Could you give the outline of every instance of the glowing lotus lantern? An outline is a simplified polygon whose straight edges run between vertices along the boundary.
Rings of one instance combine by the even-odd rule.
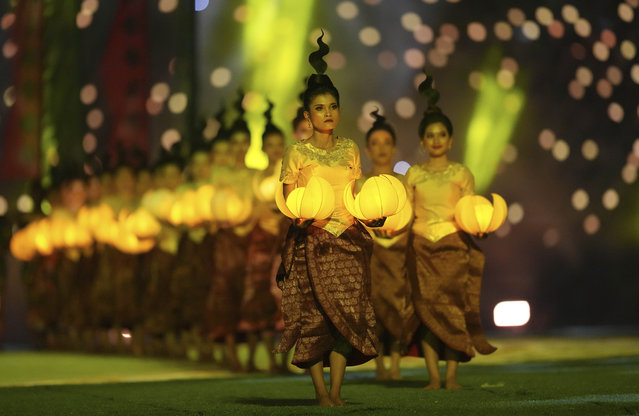
[[[397,231],[402,229],[408,225],[411,220],[413,216],[413,211],[411,203],[405,203],[403,208],[396,214],[388,217],[387,218],[383,226],[375,229],[393,231]]]
[[[36,248],[27,229],[21,229],[14,234],[11,238],[10,243],[10,250],[13,256],[19,260],[24,261],[31,261],[36,254]]]
[[[149,211],[157,218],[163,220],[168,220],[174,203],[176,199],[175,194],[167,189],[163,188],[145,193],[141,201],[141,206]]]
[[[123,252],[131,254],[138,254],[150,251],[155,245],[155,240],[151,238],[143,239],[138,238],[133,232],[128,231],[126,225],[116,223],[116,227],[112,229],[117,237],[113,239],[112,243],[114,247]]]
[[[125,226],[128,231],[140,238],[151,238],[157,236],[161,229],[161,225],[151,213],[144,208],[139,208],[125,219]]]
[[[259,175],[256,175],[253,180],[253,191],[257,199],[262,202],[271,202],[275,200],[275,194],[278,189],[279,181],[279,173],[276,175],[274,175],[263,178],[260,178]]]
[[[69,221],[65,226],[63,238],[65,246],[69,248],[87,247],[92,244],[93,240],[90,233],[88,229],[84,227],[77,222],[73,221]]]
[[[308,181],[306,187],[299,187],[294,189],[285,200],[282,189],[284,184],[279,184],[278,188],[275,194],[275,200],[278,207],[282,213],[290,218],[313,219],[320,220],[330,217],[335,208],[335,197],[333,188],[328,181],[320,177],[314,176]]]
[[[196,190],[195,201],[195,213],[197,218],[201,221],[213,221],[214,217],[211,204],[213,197],[215,193],[215,186],[206,184],[201,186]]]
[[[357,196],[353,198],[352,185],[348,185],[344,191],[344,203],[347,210],[355,217],[361,220],[369,220],[392,216],[398,213],[406,205],[406,192],[404,186],[398,179],[391,175],[383,174],[382,175],[374,176],[366,180]]]
[[[46,256],[51,255],[56,247],[55,247],[51,237],[52,231],[51,222],[47,217],[29,225],[27,228],[28,237],[39,255]]]
[[[200,218],[197,215],[195,205],[196,207],[196,192],[192,190],[187,190],[180,194],[173,204],[168,219],[170,223],[176,226],[183,225],[194,226],[201,222]]]
[[[495,231],[502,225],[506,218],[507,214],[507,206],[502,196],[492,192],[493,204],[487,199],[479,195],[468,195],[460,199],[457,203],[455,209],[455,220],[460,228],[470,234],[475,235],[480,237]]]
[[[252,203],[250,199],[245,197],[241,197],[238,193],[228,188],[224,188],[217,190],[211,202],[212,213],[215,219],[220,223],[226,223],[232,225],[236,225],[241,224],[249,218],[252,212]]]

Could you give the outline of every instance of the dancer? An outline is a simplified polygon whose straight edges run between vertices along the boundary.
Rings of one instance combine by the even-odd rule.
[[[401,380],[400,365],[401,352],[408,346],[411,329],[417,324],[411,299],[409,282],[407,281],[405,264],[408,235],[407,230],[390,231],[373,229],[375,243],[371,263],[371,300],[377,317],[379,344],[377,348],[380,354],[376,359],[376,380]],[[355,189],[360,189],[367,179],[377,175],[386,174],[403,177],[393,171],[392,161],[396,151],[396,136],[393,128],[376,109],[370,114],[376,119],[366,136],[366,146],[365,151],[373,165],[372,170],[357,181]],[[383,352],[390,353],[391,362],[389,371],[385,369]]]
[[[335,193],[335,210],[330,218],[320,221],[297,219],[289,229],[278,276],[278,283],[283,292],[282,307],[285,325],[281,341],[274,352],[286,352],[296,345],[292,363],[301,368],[309,368],[319,406],[342,406],[346,405],[340,393],[346,365],[358,365],[376,356],[375,316],[369,299],[370,285],[370,256],[373,242],[362,226],[344,208],[343,197],[345,186],[361,176],[359,148],[352,140],[336,136],[334,132],[340,119],[339,93],[325,73],[327,65],[322,59],[330,50],[322,40],[323,34],[318,39],[319,50],[309,55],[309,61],[318,73],[310,76],[304,96],[305,115],[313,127],[311,138],[293,143],[285,152],[280,179],[283,184],[285,197],[297,187],[304,187],[312,176],[317,175],[330,182]],[[330,392],[326,389],[323,376],[323,365],[330,365]]]
[[[428,107],[419,125],[420,144],[429,154],[428,161],[413,166],[407,171],[405,179],[409,201],[413,204],[415,217],[409,244],[408,265],[415,310],[422,324],[417,334],[423,351],[430,380],[425,390],[440,389],[441,381],[438,366],[438,360],[446,360],[445,388],[450,389],[460,388],[456,378],[458,363],[468,361],[475,355],[474,349],[483,354],[493,353],[495,349],[485,338],[480,325],[479,308],[480,287],[484,265],[484,256],[469,235],[460,230],[454,219],[454,207],[461,197],[474,193],[474,177],[467,167],[447,159],[453,142],[453,125],[436,105],[440,93],[432,87],[432,77],[428,77],[419,87],[419,92],[427,98]]]

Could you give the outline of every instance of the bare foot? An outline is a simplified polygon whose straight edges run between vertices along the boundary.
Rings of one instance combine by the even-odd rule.
[[[403,378],[400,373],[399,371],[395,371],[391,370],[389,374],[390,380],[392,380],[396,381],[403,380]]]
[[[455,390],[460,389],[463,387],[455,382],[457,381],[452,380],[450,381],[446,381],[445,385],[446,389]]]
[[[389,373],[386,371],[382,369],[383,370],[377,370],[376,373],[376,380],[379,381],[389,380],[390,378]]]
[[[431,380],[428,385],[424,387],[424,390],[439,390],[441,387],[441,382],[438,380]]]
[[[347,404],[341,397],[337,396],[330,396],[330,398],[334,404],[336,406],[340,407],[347,406]]]
[[[334,402],[330,399],[328,395],[316,395],[316,399],[318,403],[319,406],[324,407],[333,407],[335,406]]]

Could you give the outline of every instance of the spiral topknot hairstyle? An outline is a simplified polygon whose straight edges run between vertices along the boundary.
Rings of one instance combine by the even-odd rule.
[[[262,138],[266,138],[269,134],[278,134],[284,136],[281,130],[277,126],[272,123],[272,111],[275,105],[269,100],[267,100],[268,106],[267,110],[264,112],[264,116],[266,119],[266,123],[264,132]]]
[[[436,104],[439,101],[440,95],[439,91],[433,88],[433,77],[424,70],[424,74],[426,75],[426,79],[419,85],[418,90],[421,95],[426,99],[428,106],[420,123],[418,130],[420,138],[423,138],[426,128],[431,124],[440,122],[445,126],[448,131],[449,135],[453,136],[453,127],[450,120],[441,110]]]
[[[383,130],[388,132],[391,136],[394,144],[396,144],[396,136],[393,127],[387,122],[385,117],[379,114],[379,109],[377,108],[369,114],[376,119],[375,120],[372,126],[366,134],[366,144],[368,145],[371,134],[375,131],[379,130]]]
[[[316,96],[327,93],[333,95],[339,106],[339,93],[328,76],[324,74],[327,68],[327,64],[323,59],[329,52],[329,47],[323,41],[324,33],[322,29],[321,35],[317,38],[318,50],[309,55],[309,62],[317,73],[309,76],[307,83],[307,87],[303,95],[303,106],[306,111],[310,111],[310,103]]]

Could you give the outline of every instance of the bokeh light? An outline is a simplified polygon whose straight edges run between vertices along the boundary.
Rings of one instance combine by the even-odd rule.
[[[622,55],[625,59],[630,60],[634,59],[636,55],[636,46],[633,42],[628,40],[623,40],[620,46],[620,50]]]
[[[366,46],[374,46],[380,43],[381,39],[381,35],[379,31],[375,28],[369,26],[362,29],[359,33],[359,38],[362,43]]]
[[[176,10],[176,9],[178,5],[178,0],[159,0],[158,3],[158,8],[160,12],[165,13],[170,13]]]
[[[539,143],[542,148],[546,150],[551,150],[553,147],[556,141],[556,136],[555,134],[552,130],[548,129],[544,129],[540,132],[539,137]]]
[[[543,233],[542,237],[542,241],[545,247],[546,247],[550,248],[555,246],[559,243],[560,239],[560,235],[559,231],[555,228],[549,228]]]
[[[186,94],[182,92],[178,92],[171,95],[168,102],[168,106],[169,110],[173,113],[178,114],[182,113],[186,109],[188,102],[188,98]]]
[[[346,57],[340,52],[336,51],[332,51],[324,58],[327,64],[330,69],[337,70],[343,68],[346,64]]]
[[[15,43],[10,39],[3,44],[2,52],[4,57],[8,59],[10,59],[14,57],[18,51],[18,47],[16,43]]]
[[[484,79],[484,75],[480,72],[478,71],[474,71],[469,74],[468,82],[471,87],[475,90],[480,90],[482,87]]]
[[[593,75],[592,71],[588,68],[584,66],[579,66],[576,72],[576,80],[582,85],[586,87],[590,86],[592,84],[593,80]]]
[[[604,29],[601,33],[600,37],[602,42],[609,48],[613,48],[615,45],[617,40],[614,32],[608,29]]]
[[[447,63],[448,59],[446,55],[442,54],[436,49],[431,49],[428,54],[428,59],[431,64],[436,67],[444,67]]]
[[[153,85],[150,92],[150,97],[154,100],[161,103],[166,100],[169,96],[170,92],[170,88],[168,84],[169,83],[161,82]]]
[[[607,69],[606,73],[606,77],[613,85],[617,86],[621,84],[623,80],[623,74],[619,67],[615,66],[611,66]]]
[[[209,3],[209,0],[195,0],[194,9],[194,10],[199,12],[204,10],[208,7]]]
[[[481,42],[486,39],[487,33],[485,26],[481,23],[477,22],[473,22],[468,25],[467,30],[468,37],[472,40],[476,42]]]
[[[406,97],[402,97],[397,100],[395,104],[395,111],[401,118],[406,119],[411,118],[415,114],[416,108],[414,101],[410,98]]]
[[[600,96],[601,97],[605,99],[609,98],[612,94],[613,90],[613,87],[611,83],[606,79],[600,79],[597,83],[596,88],[597,92]]]
[[[211,72],[210,81],[213,86],[219,88],[227,86],[231,80],[232,76],[231,72],[228,68],[224,67],[218,67]]]
[[[377,60],[379,65],[384,69],[390,69],[395,68],[398,62],[398,59],[395,53],[389,50],[386,50],[379,53]]]
[[[168,129],[162,134],[161,139],[161,144],[164,149],[168,151],[176,143],[180,142],[181,136],[178,130],[174,129]]]
[[[431,27],[427,25],[421,25],[413,31],[413,35],[416,41],[422,44],[428,44],[432,42],[434,38],[434,33]]]
[[[16,202],[16,206],[19,212],[26,213],[30,213],[33,211],[34,207],[34,201],[32,197],[27,194],[23,194],[18,197],[18,198]]]
[[[494,307],[493,314],[493,318],[495,326],[500,327],[516,327],[525,325],[529,322],[531,315],[530,306],[528,302],[523,300],[516,300],[514,301],[504,301],[500,302]]]
[[[540,33],[540,29],[538,24],[533,21],[526,21],[522,26],[522,32],[524,36],[531,40],[535,40],[539,39]]]
[[[338,16],[346,20],[350,20],[354,18],[358,15],[359,11],[357,5],[351,1],[344,1],[339,3],[336,9]]]
[[[0,195],[0,216],[3,216],[7,213],[8,209],[8,202],[4,196]]]
[[[587,192],[583,189],[578,189],[572,194],[571,201],[572,206],[575,210],[580,211],[586,209],[589,203],[589,196]]]
[[[577,100],[580,100],[585,94],[585,89],[584,85],[577,80],[572,80],[568,85],[568,89],[569,95],[573,98]]]
[[[569,157],[570,153],[570,147],[566,141],[559,139],[554,144],[551,151],[554,158],[558,161],[565,161]]]
[[[599,230],[601,226],[601,223],[599,218],[594,214],[590,214],[584,219],[583,226],[584,230],[587,234],[591,235],[596,234]]]
[[[621,20],[622,20],[629,23],[633,21],[634,17],[634,11],[631,7],[631,6],[625,3],[620,3],[618,7],[618,14]]]
[[[555,20],[548,27],[548,33],[554,38],[558,38],[556,39],[563,37],[565,32],[565,28],[562,22]]]
[[[515,78],[513,73],[509,70],[505,69],[502,69],[497,72],[496,78],[499,86],[505,89],[509,89],[513,87],[515,82]]]
[[[608,47],[602,42],[601,41],[597,41],[593,46],[593,56],[600,61],[607,61],[610,55],[610,51]]]
[[[448,23],[444,23],[446,24],[441,25],[439,32],[441,36],[446,36],[456,41],[459,39],[459,30],[454,24]]]
[[[526,19],[526,15],[525,14],[521,9],[516,8],[512,8],[507,11],[507,17],[510,23],[514,26],[520,26],[524,23]]]
[[[505,148],[503,153],[502,156],[502,160],[507,163],[514,163],[516,160],[518,156],[518,151],[516,147],[512,144],[510,142]]]
[[[81,6],[81,10],[87,13],[91,14],[95,13],[98,9],[99,5],[99,1],[97,0],[83,0]]]
[[[583,142],[582,147],[582,154],[585,159],[591,161],[597,158],[599,151],[598,145],[595,141],[591,139],[588,139]]]
[[[554,17],[552,11],[546,7],[538,7],[535,12],[535,16],[538,22],[543,25],[547,26],[551,24],[554,20]]]
[[[630,164],[626,164],[622,169],[621,176],[622,180],[627,184],[630,184],[634,183],[637,179],[638,174],[637,169],[638,168]]]
[[[518,224],[523,220],[524,216],[524,211],[523,207],[520,203],[516,202],[511,204],[508,208],[507,218],[510,223],[514,224]]]
[[[613,210],[618,206],[620,198],[618,192],[614,189],[609,189],[604,192],[602,199],[602,204],[606,210]]]
[[[562,7],[561,13],[564,20],[569,23],[576,23],[579,18],[579,13],[577,9],[573,6],[569,4],[567,4]]]
[[[96,136],[92,133],[88,131],[83,138],[82,143],[83,150],[88,154],[93,153],[97,148],[97,144],[98,144]]]
[[[407,30],[412,32],[419,28],[422,24],[422,20],[418,14],[413,12],[409,12],[401,15],[401,24],[403,28]]]
[[[435,47],[438,53],[445,55],[449,55],[453,53],[455,48],[454,40],[446,36],[440,36],[435,43]]]
[[[613,102],[609,104],[608,109],[608,114],[611,120],[617,123],[619,123],[623,120],[624,116],[624,112],[623,108],[620,104],[616,102]]]
[[[494,33],[497,38],[503,41],[507,41],[511,39],[513,35],[513,31],[511,25],[506,22],[500,21],[494,25]]]
[[[420,50],[415,48],[411,48],[404,52],[404,61],[408,67],[416,69],[420,69],[424,66],[425,60],[424,53]]]
[[[4,14],[0,20],[0,26],[2,30],[6,30],[8,29],[14,24],[16,17],[15,13],[9,12]]]
[[[85,11],[81,11],[76,14],[76,26],[80,29],[84,29],[88,27],[89,27],[92,22],[93,16],[93,14],[84,12]]]
[[[581,18],[575,23],[574,28],[576,33],[580,36],[584,38],[586,38],[590,36],[592,31],[592,28],[590,22],[585,19]]]
[[[90,105],[97,99],[98,91],[94,84],[87,84],[81,88],[80,94],[81,102],[86,105]]]
[[[86,119],[87,125],[92,129],[98,129],[103,123],[104,119],[104,115],[101,109],[96,108],[91,110],[87,113]]]

